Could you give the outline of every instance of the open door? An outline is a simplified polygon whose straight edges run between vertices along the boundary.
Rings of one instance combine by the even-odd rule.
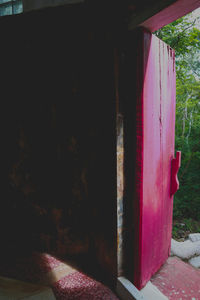
[[[125,124],[124,128],[125,144],[125,187],[124,200],[127,217],[127,221],[125,233],[129,239],[126,243],[126,249],[125,256],[130,257],[132,250],[133,259],[131,264],[127,262],[126,266],[127,276],[137,288],[141,289],[168,258],[170,250],[172,225],[173,199],[171,191],[171,167],[174,156],[175,124],[175,98],[176,84],[175,69],[175,53],[170,47],[149,32],[143,29],[139,29],[136,34],[132,35],[132,41],[129,40],[128,50],[126,54],[127,59],[126,66],[127,79],[124,85],[127,87],[126,93],[127,97],[124,108]]]
[[[136,203],[135,209],[136,219],[140,221],[136,224],[135,242],[139,246],[135,248],[134,255],[134,283],[139,289],[143,287],[151,277],[161,266],[165,262],[169,255],[171,242],[173,199],[170,192],[171,186],[171,166],[174,155],[175,125],[175,96],[176,92],[175,61],[174,51],[162,41],[148,31],[141,31],[138,46],[139,54],[137,66],[139,75],[137,79],[136,104],[136,168],[135,187],[136,195],[135,199]]]

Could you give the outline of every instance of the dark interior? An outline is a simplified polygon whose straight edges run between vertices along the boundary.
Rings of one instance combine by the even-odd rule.
[[[94,22],[91,27],[91,19],[84,8],[80,6],[52,8],[20,15],[2,18],[0,22],[1,44],[0,50],[1,60],[1,126],[2,130],[1,155],[1,208],[0,212],[1,258],[5,261],[35,251],[48,252],[64,259],[74,259],[82,262],[86,271],[91,272],[105,282],[113,283],[117,273],[116,242],[116,130],[114,76],[114,43],[110,36],[109,30],[100,29]]]

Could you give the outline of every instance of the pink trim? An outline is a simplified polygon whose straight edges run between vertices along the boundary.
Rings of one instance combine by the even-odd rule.
[[[172,22],[185,15],[200,7],[200,0],[177,0],[176,2],[161,11],[153,16],[142,23],[140,25],[144,27],[150,31],[153,32]]]

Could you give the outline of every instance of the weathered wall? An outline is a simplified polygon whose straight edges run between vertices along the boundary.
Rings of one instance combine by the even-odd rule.
[[[104,281],[115,279],[117,261],[116,255],[116,135],[113,54],[113,44],[108,32],[94,27],[92,31],[89,18],[81,7],[71,9],[51,9],[19,16],[3,18],[0,23],[1,37],[1,46],[0,53],[3,58],[1,65],[1,117],[3,133],[2,138],[1,174],[3,179],[1,187],[1,240],[2,244],[1,251],[8,253],[32,250],[46,251],[62,257],[73,255],[89,255],[88,266],[92,263],[97,272],[97,264]]]

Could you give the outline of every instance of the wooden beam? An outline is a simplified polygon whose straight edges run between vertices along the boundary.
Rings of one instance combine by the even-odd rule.
[[[83,0],[41,0],[22,0],[23,2],[23,8],[24,12],[28,12],[29,11],[41,9],[47,7],[53,7],[68,4],[73,4],[82,3],[85,1]]]
[[[155,0],[154,4],[151,3],[143,7],[142,8],[140,11],[133,11],[133,14],[130,16],[129,21],[128,27],[130,31],[131,30],[134,29],[139,26],[145,21],[150,19],[151,17],[165,9],[167,7],[174,3],[177,0],[162,0],[164,1]]]
[[[143,10],[137,13],[137,15],[132,15],[129,21],[129,30],[131,30],[139,26],[145,27],[147,29],[152,32],[153,32],[166,25],[191,12],[197,8],[200,7],[200,0],[175,0],[177,1],[171,0],[165,0],[161,1],[157,1],[154,5],[148,6]]]

